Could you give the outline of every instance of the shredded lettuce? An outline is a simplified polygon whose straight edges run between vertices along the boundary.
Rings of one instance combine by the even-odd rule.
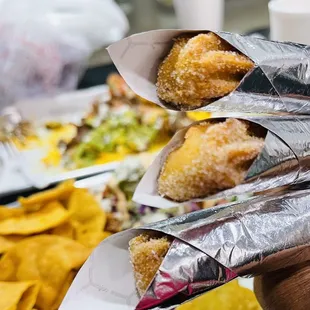
[[[136,153],[146,151],[150,145],[157,137],[159,130],[150,124],[142,124],[142,123],[136,113],[132,111],[127,111],[124,113],[119,115],[111,114],[101,125],[90,132],[85,142],[79,144],[73,152],[72,158],[78,167],[84,167],[93,164],[100,154],[106,152],[112,153],[117,152],[121,149],[126,149],[128,153]]]

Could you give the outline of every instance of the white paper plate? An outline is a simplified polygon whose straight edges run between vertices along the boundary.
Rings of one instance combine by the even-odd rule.
[[[80,120],[90,108],[94,99],[99,97],[103,102],[110,98],[109,90],[107,85],[100,86],[65,94],[60,95],[50,98],[37,99],[29,101],[25,101],[19,102],[14,105],[21,114],[23,118],[34,123],[43,122],[48,120],[67,121],[76,122]],[[23,164],[31,175],[40,178],[47,184],[57,183],[72,178],[79,178],[114,170],[118,167],[119,162],[113,162],[106,164],[93,166],[91,167],[64,172],[59,168],[55,167],[50,169],[45,167],[42,162],[42,158],[46,156],[47,150],[40,148],[22,152],[22,158]],[[15,192],[19,192],[31,189],[32,185],[30,181],[20,173],[13,167],[0,167],[0,197],[11,194]]]

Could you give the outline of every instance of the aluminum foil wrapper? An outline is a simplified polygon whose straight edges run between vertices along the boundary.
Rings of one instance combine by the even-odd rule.
[[[219,36],[252,60],[256,65],[254,69],[246,75],[236,90],[218,101],[213,102],[198,110],[213,112],[222,112],[277,113],[310,114],[310,68],[309,63],[310,47],[299,44],[269,41],[254,37],[246,36],[223,32],[214,32]],[[179,109],[178,107],[169,105],[159,99],[156,92],[156,84],[158,66],[171,49],[174,38],[186,33],[196,34],[210,32],[205,30],[198,31],[182,30],[155,30],[130,36],[110,46],[108,50],[112,59],[120,73],[133,91],[142,97],[161,106],[171,109]]]
[[[250,201],[221,206],[192,213],[160,222],[138,229],[129,230],[106,239],[94,252],[79,272],[60,309],[65,310],[78,310],[90,307],[95,310],[104,309],[114,310],[153,309],[172,309],[202,293],[228,282],[238,276],[256,275],[290,266],[303,261],[302,250],[310,244],[310,190],[285,192],[276,197],[269,195],[257,197]],[[153,233],[155,232],[171,236],[175,238],[157,273],[144,296],[140,299],[135,291],[134,277],[129,257],[128,244],[133,237],[143,233]]]
[[[243,116],[237,118],[249,121],[267,132],[264,147],[261,153],[252,164],[243,183],[231,189],[222,191],[214,195],[194,200],[195,202],[210,199],[211,200],[243,195],[247,193],[252,193],[257,194],[266,191],[279,189],[283,187],[310,181],[310,150],[309,146],[310,124],[310,116],[279,116],[249,117]],[[151,165],[137,187],[134,195],[133,200],[139,203],[160,208],[170,208],[180,204],[163,197],[158,194],[157,185],[157,180],[166,159],[170,152],[183,143],[185,135],[189,127],[187,127],[176,134]],[[228,118],[224,117],[214,117],[205,121],[222,121]],[[249,197],[245,195],[244,198]]]

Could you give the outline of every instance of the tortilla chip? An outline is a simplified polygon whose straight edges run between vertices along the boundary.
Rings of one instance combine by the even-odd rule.
[[[199,112],[188,112],[186,113],[189,118],[194,121],[198,121],[207,119],[211,117],[212,115],[211,113],[202,111],[197,111]]]
[[[74,279],[77,274],[77,271],[71,271],[68,276],[64,283],[58,296],[57,297],[56,301],[55,301],[53,306],[52,309],[58,309],[60,306],[64,298],[72,283]]]
[[[4,255],[0,261],[0,281],[26,281],[35,280],[39,281],[41,285],[36,304],[36,307],[42,310],[54,310],[53,306],[60,294],[65,290],[63,287],[68,285],[68,278],[70,278],[70,273],[79,269],[86,260],[90,253],[90,250],[75,241],[62,237],[51,235],[42,235],[28,238],[18,243],[15,247],[11,249]]]
[[[24,209],[28,212],[34,212],[39,210],[47,203],[51,201],[57,200],[59,201],[63,200],[68,199],[68,198],[74,189],[74,181],[72,180],[71,180],[63,182],[56,187],[52,189],[40,192],[36,194],[30,196],[26,198],[22,197],[18,199],[19,202]]]
[[[6,252],[11,248],[16,245],[15,244],[15,243],[9,240],[2,236],[0,236],[0,254],[2,254]]]
[[[43,208],[37,212],[23,215],[22,217],[11,218],[0,222],[0,235],[10,235],[14,234],[23,235],[29,235],[42,232],[55,227],[61,224],[66,221],[69,217],[69,213],[63,207],[60,203],[56,202],[51,202]]]
[[[0,310],[32,310],[36,302],[37,297],[39,290],[39,282],[0,282]]]
[[[65,237],[70,239],[75,240],[76,233],[76,229],[74,224],[73,221],[69,220],[68,221],[58,226],[51,230],[51,234],[60,236]]]
[[[178,307],[177,310],[237,310],[262,310],[253,292],[246,288],[241,287],[238,282],[238,280],[235,280],[218,288],[207,293],[201,296],[196,299]]]
[[[16,243],[24,239],[26,237],[22,236],[0,236],[0,255],[6,252],[11,248],[15,246]]]
[[[90,248],[96,247],[100,243],[102,239],[102,232],[106,224],[107,219],[106,214],[94,196],[89,193],[86,189],[75,189],[71,195],[68,205],[68,210],[71,214],[71,218],[74,222],[76,227],[76,235],[75,239],[82,244]]]
[[[111,232],[105,231],[104,231],[101,236],[101,241],[102,241],[111,236],[113,234]]]
[[[82,223],[77,223],[76,226],[76,241],[77,241],[82,244],[89,248],[93,248],[97,246],[102,240],[102,229],[104,221],[104,214],[99,214],[94,217],[86,222]]]
[[[3,206],[0,206],[0,221],[1,221],[5,220],[9,218],[22,216],[24,214],[24,210],[21,208],[11,208]]]
[[[70,197],[68,205],[68,209],[72,215],[71,218],[81,223],[86,222],[94,217],[99,214],[105,214],[99,203],[93,195],[89,193],[87,189],[78,188],[74,190]]]

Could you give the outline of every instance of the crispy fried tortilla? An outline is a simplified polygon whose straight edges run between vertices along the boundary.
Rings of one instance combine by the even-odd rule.
[[[46,310],[58,309],[54,307],[61,293],[64,294],[64,287],[68,288],[68,278],[70,278],[70,273],[78,270],[82,265],[90,254],[90,250],[77,242],[66,238],[50,235],[41,235],[25,239],[18,243],[5,254],[0,261],[0,281],[38,281],[41,285],[36,304],[39,309]]]
[[[35,281],[27,281],[23,282],[0,282],[0,310],[32,310],[35,304],[40,287],[40,283]]]
[[[24,216],[10,218],[2,221],[0,221],[0,235],[10,235],[14,234],[23,235],[30,235],[42,232],[57,226],[63,223],[68,220],[69,216],[69,212],[65,210],[63,206],[59,202],[54,201],[49,203],[45,206],[41,208],[38,212],[26,214],[22,215]]]
[[[226,121],[218,123],[205,122],[192,126],[187,132],[183,144],[169,154],[158,178],[158,190],[159,194],[175,201],[180,202],[197,198],[203,198],[219,192],[223,190],[232,188],[242,183],[248,170],[263,148],[264,144],[264,139],[260,137],[256,137],[249,129],[249,123],[235,119],[227,119]]]
[[[163,260],[169,249],[171,244],[169,240],[165,237],[161,238],[153,238],[149,236],[145,235],[140,235],[130,241],[129,247],[131,262],[133,266],[136,283],[136,287],[139,294],[141,296],[143,295],[153,279]]]
[[[170,52],[160,66],[158,71],[157,86],[158,97],[168,103],[176,105],[180,107],[189,108],[201,107],[220,97],[224,96],[235,90],[240,83],[243,77],[254,67],[254,63],[216,35],[212,33],[200,34],[193,37],[185,36],[174,39],[174,44]]]

